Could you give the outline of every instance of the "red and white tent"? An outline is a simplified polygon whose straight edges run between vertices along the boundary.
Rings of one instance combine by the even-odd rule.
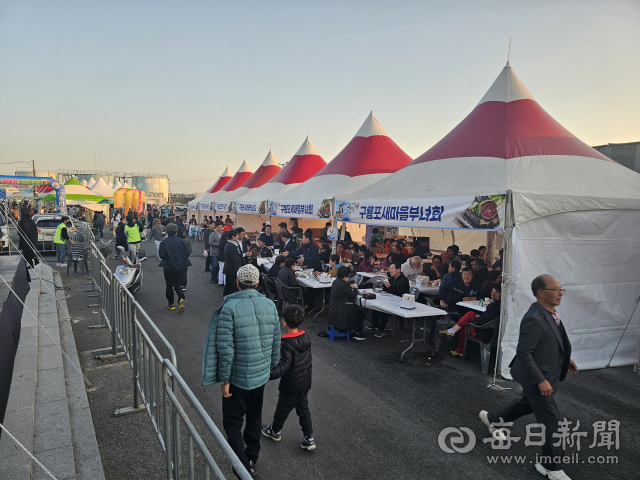
[[[270,199],[275,197],[293,188],[309,179],[327,165],[314,146],[308,136],[299,149],[287,164],[274,177],[259,188],[252,190],[237,200],[237,213],[260,214],[265,214],[267,207],[266,202]]]
[[[329,218],[331,214],[331,205],[333,197],[340,197],[369,186],[377,182],[410,163],[411,159],[389,136],[371,112],[354,137],[336,157],[311,178],[298,186],[269,199],[269,209],[273,215],[285,217],[310,218]]]
[[[241,186],[233,191],[229,192],[218,198],[215,202],[214,209],[222,211],[233,211],[228,209],[232,201],[236,200],[261,187],[282,171],[282,167],[280,166],[271,150],[270,150],[261,165],[251,177]]]
[[[211,209],[211,203],[206,203],[201,201],[209,194],[215,193],[221,189],[231,180],[232,176],[229,168],[227,165],[223,173],[213,185],[205,192],[199,196],[192,200],[188,202],[188,206],[189,210],[194,210],[198,209],[210,211]]]
[[[233,177],[215,192],[208,193],[200,200],[200,204],[208,204],[210,205],[209,210],[215,210],[215,207],[210,204],[228,192],[231,192],[237,189],[249,179],[253,174],[253,172],[245,160]]]
[[[558,279],[567,290],[559,310],[574,347],[572,356],[580,368],[598,368],[633,364],[637,361],[640,332],[640,310],[633,314],[640,287],[640,256],[637,251],[640,234],[640,175],[607,158],[581,141],[558,123],[541,107],[507,64],[480,102],[466,118],[438,143],[406,167],[377,184],[344,197],[337,202],[354,222],[424,228],[505,229],[502,319],[501,365],[503,374],[508,373],[508,365],[515,353],[522,316],[534,300],[529,287],[534,277],[547,273]]]

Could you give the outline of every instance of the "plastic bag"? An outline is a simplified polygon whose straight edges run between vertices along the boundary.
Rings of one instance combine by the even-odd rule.
[[[209,251],[205,250],[203,252],[203,257],[206,257],[204,258],[208,257],[208,252]]]

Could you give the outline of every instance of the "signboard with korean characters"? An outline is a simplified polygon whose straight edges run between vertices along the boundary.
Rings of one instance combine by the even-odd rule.
[[[268,214],[274,216],[300,218],[319,219],[327,219],[331,218],[333,199],[313,200],[306,200],[302,199],[297,201],[277,202],[268,201]]]
[[[437,199],[371,200],[359,202],[338,200],[336,204],[336,220],[364,224],[421,228],[456,229],[475,229],[503,231],[504,225],[506,194],[471,197],[464,197],[442,198]]]
[[[235,212],[238,213],[259,215],[262,214],[267,214],[267,201],[244,201],[240,200],[236,202]]]

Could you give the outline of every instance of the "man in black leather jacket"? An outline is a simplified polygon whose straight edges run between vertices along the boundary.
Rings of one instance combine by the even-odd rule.
[[[310,337],[303,330],[297,330],[304,320],[305,312],[299,305],[288,305],[283,312],[283,324],[286,328],[288,333],[282,336],[280,359],[277,365],[271,371],[270,380],[280,378],[279,390],[280,392],[272,425],[263,425],[262,434],[277,442],[281,440],[281,431],[290,412],[294,407],[299,417],[304,437],[300,445],[303,448],[310,451],[317,447],[312,436],[313,432],[311,416],[308,404],[308,393],[311,387],[312,362]]]

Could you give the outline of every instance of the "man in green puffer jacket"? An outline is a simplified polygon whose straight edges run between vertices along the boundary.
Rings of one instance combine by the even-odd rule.
[[[260,279],[258,269],[250,264],[238,269],[236,281],[239,291],[224,297],[222,306],[215,311],[212,317],[204,346],[202,384],[207,385],[221,382],[223,399],[222,403],[223,425],[229,444],[252,476],[256,476],[254,468],[259,456],[261,434],[264,387],[270,376],[271,369],[278,363],[280,347],[280,329],[279,318],[274,302],[254,290]],[[241,430],[246,417],[244,434]]]

